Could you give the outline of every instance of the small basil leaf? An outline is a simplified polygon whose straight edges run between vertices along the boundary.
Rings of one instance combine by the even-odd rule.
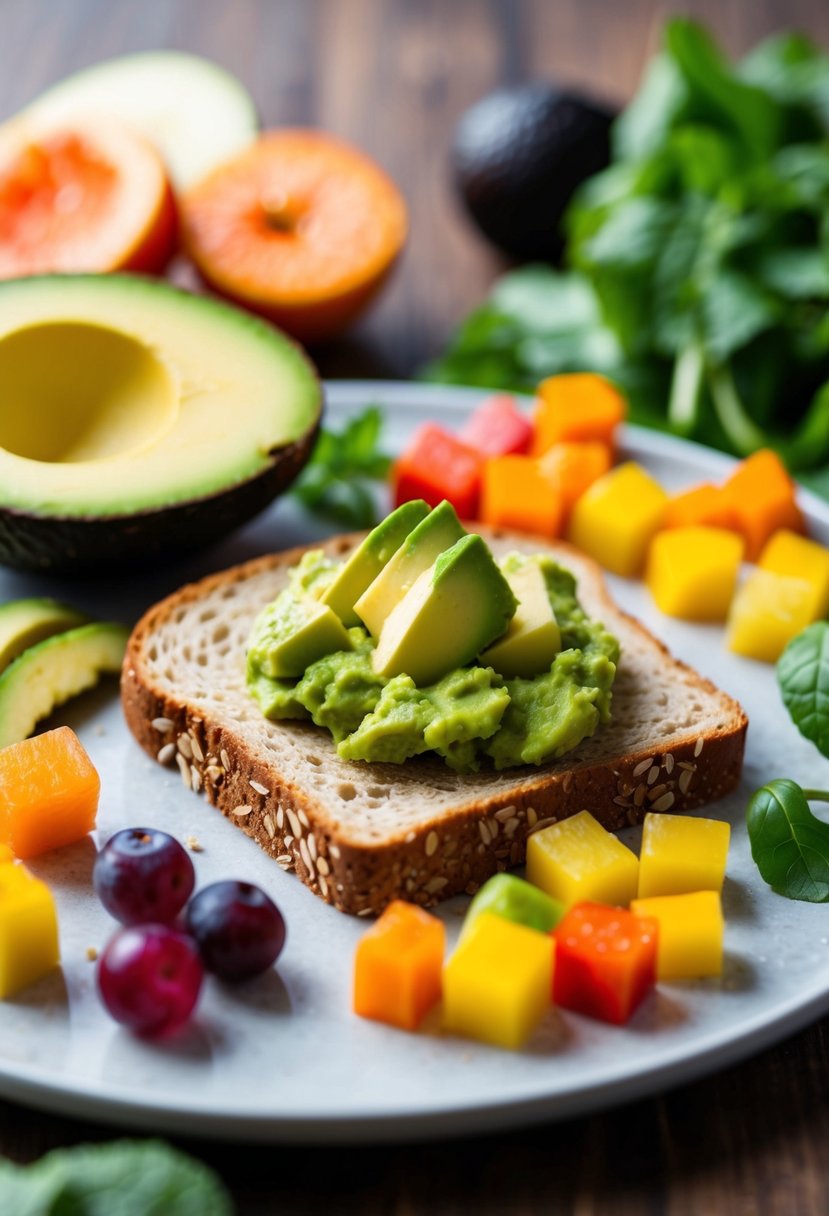
[[[321,432],[310,461],[291,492],[308,510],[333,520],[347,527],[368,528],[376,522],[376,505],[368,483],[385,480],[391,463],[390,458],[380,450],[379,443],[383,420],[382,411],[376,406],[372,406],[348,421],[340,432],[325,430]]]
[[[818,820],[810,810],[804,791],[793,780],[783,778],[772,781],[756,792],[750,800],[747,812],[747,824],[752,856],[764,880],[778,893],[797,900],[812,902],[825,902],[829,900],[829,825]]]
[[[808,626],[787,645],[777,664],[777,675],[783,701],[799,731],[817,746],[823,755],[829,756],[829,623],[821,621]]]

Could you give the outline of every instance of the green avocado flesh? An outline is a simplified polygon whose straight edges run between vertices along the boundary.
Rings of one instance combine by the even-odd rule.
[[[0,674],[29,647],[53,635],[85,624],[89,620],[85,615],[68,606],[45,596],[10,601],[0,606]]]
[[[59,633],[29,647],[0,675],[0,749],[31,736],[37,723],[68,699],[94,686],[102,674],[119,674],[129,633],[125,626],[107,622],[94,622]]]
[[[378,642],[362,627],[348,628],[349,649],[333,650],[309,664],[299,680],[271,678],[266,671],[268,656],[259,621],[254,627],[248,651],[248,688],[264,715],[271,719],[307,719],[330,732],[343,760],[398,763],[425,753],[439,754],[456,772],[472,772],[489,763],[498,769],[528,764],[537,765],[563,756],[609,718],[613,683],[619,656],[619,643],[599,622],[589,619],[578,602],[574,576],[547,556],[512,554],[495,567],[492,559],[464,562],[464,579],[482,569],[488,594],[502,594],[489,569],[490,562],[507,590],[534,582],[525,572],[531,566],[541,577],[560,636],[561,649],[531,678],[505,678],[481,660],[466,666],[463,660],[437,679],[419,685],[407,671],[390,674],[377,670]],[[290,575],[287,595],[322,595],[342,567],[318,550],[306,554]],[[444,576],[459,566],[450,549],[437,558]],[[509,609],[501,602],[499,629],[504,635],[515,606],[514,598]],[[463,545],[461,552],[478,552],[478,543]],[[259,618],[260,623],[275,606],[271,604]],[[419,577],[429,583],[429,571]]]
[[[320,388],[315,373],[299,349],[267,323],[218,302],[184,293],[161,283],[127,275],[38,277],[0,283],[0,508],[19,515],[85,519],[131,515],[204,499],[245,483],[271,469],[281,452],[313,432],[320,413]]]

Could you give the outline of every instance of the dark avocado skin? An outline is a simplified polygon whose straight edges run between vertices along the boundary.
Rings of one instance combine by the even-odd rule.
[[[583,181],[608,166],[610,159],[610,129],[614,113],[602,105],[544,82],[501,88],[479,100],[463,114],[457,126],[452,149],[452,163],[456,184],[469,212],[485,236],[502,251],[519,260],[534,259],[558,261],[562,251],[561,220],[573,194]]]
[[[42,517],[0,507],[0,562],[21,570],[69,574],[105,573],[110,570],[144,566],[162,559],[170,559],[212,545],[263,510],[295,480],[309,458],[319,430],[319,417],[303,437],[273,453],[271,464],[257,476],[208,497],[125,516],[67,517]]]

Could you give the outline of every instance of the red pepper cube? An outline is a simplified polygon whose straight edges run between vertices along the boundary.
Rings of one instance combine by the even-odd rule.
[[[655,982],[658,938],[658,923],[654,917],[637,917],[628,911],[594,903],[580,903],[571,909],[553,933],[556,943],[556,964],[553,989],[554,1002],[562,1007],[618,1025],[626,1023]]]
[[[506,394],[499,394],[489,398],[476,409],[458,433],[458,437],[463,443],[488,457],[526,453],[533,436],[533,424],[518,409],[513,398]]]
[[[430,507],[435,507],[444,499],[449,501],[461,518],[474,519],[477,515],[482,469],[485,457],[465,444],[436,424],[428,423],[418,429],[410,444],[394,465],[395,505],[415,499],[424,499]]]
[[[431,1007],[440,999],[445,942],[445,928],[441,921],[418,907],[401,900],[392,901],[358,945],[355,957],[353,1007],[358,1015],[406,1030],[414,1030]]]

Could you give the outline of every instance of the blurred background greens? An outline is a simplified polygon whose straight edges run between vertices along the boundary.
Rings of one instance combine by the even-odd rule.
[[[426,371],[435,380],[528,391],[545,375],[588,368],[609,375],[628,393],[632,419],[742,455],[764,446],[775,447],[804,481],[829,494],[829,370],[829,56],[806,37],[784,32],[765,40],[738,61],[730,62],[702,24],[676,17],[665,24],[661,49],[649,60],[639,92],[613,123],[608,167],[586,178],[560,210],[561,268],[538,262],[500,277],[484,303],[467,317],[443,354]],[[573,141],[566,127],[559,142]]]

